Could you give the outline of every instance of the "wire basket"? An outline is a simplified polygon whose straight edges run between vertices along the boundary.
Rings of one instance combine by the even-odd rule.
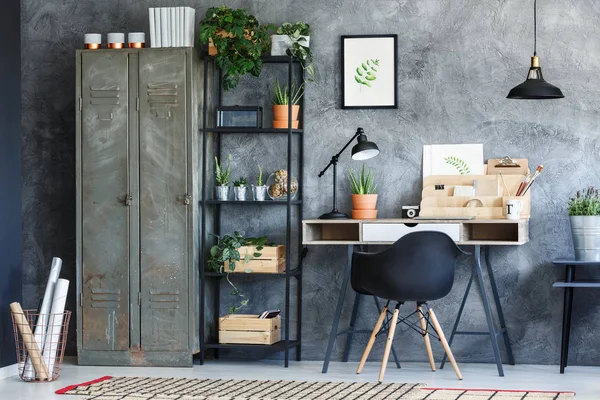
[[[24,314],[15,316],[11,312],[15,338],[18,372],[21,379],[28,382],[35,381],[48,381],[55,380],[59,377],[64,354],[71,312],[65,311],[59,314],[41,314],[34,310],[23,310]],[[33,365],[42,366],[42,370],[47,371],[47,374],[41,372]],[[31,331],[32,335],[25,334],[21,331]],[[25,320],[28,327],[19,325],[25,325]]]

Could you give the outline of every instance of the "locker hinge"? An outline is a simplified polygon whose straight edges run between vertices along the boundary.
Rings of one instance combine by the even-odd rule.
[[[139,97],[137,98],[136,99],[136,110],[139,111],[140,109],[140,101]]]
[[[138,306],[141,306],[141,292],[138,292]]]
[[[78,100],[78,107],[79,111],[82,111],[82,100],[81,96]]]
[[[83,307],[83,293],[80,293],[79,298],[79,306],[82,307]]]

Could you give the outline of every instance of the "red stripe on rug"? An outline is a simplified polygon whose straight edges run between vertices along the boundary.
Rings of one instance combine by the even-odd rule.
[[[420,390],[444,390],[467,391],[494,391],[502,393],[503,392],[519,392],[542,393],[554,393],[565,394],[569,393],[576,394],[576,392],[568,391],[536,390],[511,390],[489,389],[484,389],[478,388],[480,389],[462,388],[436,388],[424,387]]]
[[[112,378],[112,376],[103,376],[103,377],[90,381],[78,384],[68,386],[58,390],[54,392],[57,394],[63,394],[80,386],[87,386],[107,380]]]

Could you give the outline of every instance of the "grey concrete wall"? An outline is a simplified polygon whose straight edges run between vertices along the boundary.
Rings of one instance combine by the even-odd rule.
[[[598,183],[600,143],[598,139],[600,100],[597,73],[600,67],[600,4],[594,0],[549,0],[539,3],[538,49],[546,79],[561,88],[567,98],[553,102],[505,100],[509,89],[524,80],[532,50],[532,3],[514,0],[341,1],[224,1],[226,5],[248,7],[262,22],[308,21],[315,30],[311,42],[320,74],[320,82],[307,87],[306,108],[305,217],[315,217],[330,209],[331,173],[320,179],[316,175],[359,125],[383,150],[380,156],[366,163],[374,169],[379,185],[381,217],[398,216],[401,205],[419,203],[422,145],[437,143],[484,143],[485,158],[509,155],[528,158],[533,165],[544,163],[545,171],[532,191],[531,243],[519,248],[493,248],[492,257],[517,363],[558,363],[562,293],[550,286],[563,272],[552,269],[551,259],[572,254],[565,202],[576,189]],[[75,243],[74,126],[74,49],[81,46],[83,32],[148,31],[147,1],[24,0],[22,18],[23,51],[24,241],[24,297],[31,307],[43,290],[52,255],[64,257],[63,276],[73,279]],[[398,33],[398,110],[340,110],[340,35],[341,34]],[[342,247],[311,248],[305,264],[304,289],[304,358],[317,360],[323,357],[346,255]],[[600,364],[600,337],[594,334],[600,325],[600,302],[593,291],[576,293],[570,362],[589,366]],[[247,172],[259,158],[270,171],[284,164],[280,146],[274,139],[240,137],[227,143],[235,159],[234,176],[254,174]],[[248,233],[281,236],[284,212],[263,209],[244,213],[232,210],[236,228],[247,226]],[[470,272],[464,259],[459,267],[454,288],[449,296],[435,303],[442,325],[449,331]],[[253,311],[281,305],[282,284],[254,279],[251,285],[241,285],[249,291]],[[453,345],[458,361],[492,361],[488,338],[460,337]],[[231,104],[255,104],[274,72],[265,71],[265,80],[243,79],[243,88],[230,94],[226,101]],[[426,360],[420,337],[402,328],[397,341],[402,360]],[[464,328],[482,328],[485,320],[476,291],[468,302]],[[360,328],[370,327],[377,317],[371,304],[362,305]],[[350,210],[348,183],[340,180],[341,210]],[[209,5],[224,3],[209,0],[196,5],[198,21]],[[340,177],[354,164],[346,154],[340,162]],[[367,337],[358,337],[351,358],[357,359]],[[182,2],[158,0],[152,6],[173,6]],[[347,322],[351,308],[347,306],[342,323]],[[335,358],[340,356],[342,341],[336,348]]]

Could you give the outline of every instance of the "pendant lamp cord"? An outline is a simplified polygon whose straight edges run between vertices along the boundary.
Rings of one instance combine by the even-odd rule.
[[[536,53],[537,47],[537,4],[537,0],[534,0],[534,56],[537,55],[537,51]]]

